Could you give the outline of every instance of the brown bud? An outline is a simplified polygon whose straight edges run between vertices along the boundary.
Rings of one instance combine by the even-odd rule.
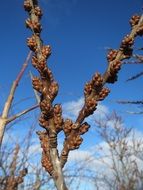
[[[59,116],[61,116],[62,110],[62,108],[60,104],[55,104],[54,109],[54,114],[55,114]]]
[[[84,89],[84,95],[86,96],[90,95],[92,91],[92,87],[91,83],[86,83]]]
[[[108,97],[108,95],[110,92],[111,91],[107,88],[105,87],[104,86],[99,94],[98,102],[99,101],[100,101],[104,100],[107,95]]]
[[[120,48],[123,49],[127,49],[133,45],[134,41],[134,39],[128,35],[126,36],[125,36],[121,43],[121,44]]]
[[[72,138],[68,143],[69,149],[71,150],[78,149],[81,144],[83,140],[80,136],[81,135],[76,135],[72,137]]]
[[[41,93],[42,91],[43,86],[41,80],[37,77],[33,77],[32,82],[33,88],[39,92]]]
[[[51,161],[50,161],[48,156],[44,153],[42,153],[42,160],[41,161],[42,165],[49,174],[52,175],[53,171],[53,167]]]
[[[25,0],[24,3],[24,7],[25,11],[26,11],[30,12],[32,8],[32,7],[29,0]]]
[[[115,61],[114,62],[112,66],[114,71],[114,72],[118,72],[120,70],[122,62],[118,60],[117,60]]]
[[[40,102],[40,107],[42,111],[43,114],[48,115],[52,108],[51,103],[45,99]]]
[[[29,17],[25,22],[27,28],[28,28],[32,29],[33,27],[32,21]]]
[[[103,79],[100,73],[97,72],[97,74],[96,72],[92,79],[92,81],[91,81],[93,85],[97,86],[97,87],[102,85]]]
[[[37,45],[35,35],[31,35],[33,36],[29,38],[27,38],[27,45],[31,50],[35,52],[37,47]]]
[[[94,114],[92,113],[96,110],[97,102],[95,98],[87,98],[85,103],[85,107],[84,112],[86,116],[86,117],[92,114]]]
[[[33,29],[35,33],[40,33],[42,29],[42,27],[40,23],[38,22],[40,21],[33,21],[32,24],[32,29]]]
[[[43,114],[42,114],[39,119],[39,122],[40,126],[41,126],[46,129],[49,129],[49,122],[44,118]]]
[[[40,19],[42,16],[42,12],[39,6],[36,6],[34,10],[35,15],[39,17]]]
[[[68,136],[70,133],[72,129],[72,124],[73,124],[72,120],[68,119],[66,119],[64,123],[63,129],[66,136]]]
[[[140,16],[138,15],[133,15],[131,19],[130,18],[130,23],[131,27],[133,27],[138,24],[139,20],[140,20]]]
[[[118,51],[116,50],[110,50],[107,56],[107,60],[110,62],[114,60],[116,58]]]
[[[82,135],[84,134],[89,130],[90,126],[86,121],[85,123],[83,123],[79,129],[79,134]]]
[[[37,68],[38,62],[38,58],[36,56],[32,56],[32,65],[36,68]]]
[[[43,46],[41,51],[44,58],[47,59],[51,54],[51,48],[48,44],[47,46]]]
[[[57,82],[55,81],[53,81],[50,86],[49,89],[49,95],[51,100],[53,100],[57,94],[58,93],[58,89],[59,87]]]
[[[40,61],[39,59],[39,61],[36,68],[37,68],[38,71],[42,73],[46,66],[46,60],[41,59]]]

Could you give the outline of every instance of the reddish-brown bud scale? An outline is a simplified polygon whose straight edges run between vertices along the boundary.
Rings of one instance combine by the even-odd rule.
[[[87,122],[86,122],[82,124],[79,129],[79,134],[82,135],[84,134],[89,130],[90,126]]]
[[[51,48],[48,44],[47,46],[43,46],[41,51],[44,58],[47,59],[51,54]]]
[[[37,77],[33,77],[32,82],[33,88],[39,92],[41,93],[42,91],[43,86],[41,80]]]
[[[32,8],[32,7],[29,0],[25,0],[24,3],[24,7],[25,11],[26,11],[30,12]]]
[[[121,43],[121,44],[120,48],[123,49],[127,49],[133,45],[134,41],[134,39],[128,35],[126,36],[125,36]]]
[[[116,50],[110,50],[107,56],[107,60],[110,62],[114,60],[116,58],[118,51]]]
[[[139,20],[140,20],[140,16],[138,15],[133,15],[129,22],[130,22],[131,27],[133,27],[138,24]]]
[[[93,86],[97,86],[97,87],[102,85],[103,79],[100,73],[96,72],[98,73],[94,73],[96,74],[92,77],[92,81],[91,82]]]
[[[39,20],[42,16],[42,12],[39,6],[36,6],[34,10],[35,15],[39,17]]]
[[[37,45],[36,40],[34,35],[31,36],[33,37],[27,38],[27,44],[30,49],[35,52],[37,47]]]

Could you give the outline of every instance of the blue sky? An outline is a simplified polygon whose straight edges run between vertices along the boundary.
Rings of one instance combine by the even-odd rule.
[[[50,44],[52,47],[52,54],[48,62],[49,66],[52,70],[56,79],[60,85],[59,95],[57,99],[58,102],[65,102],[79,99],[83,94],[83,87],[86,81],[90,80],[91,76],[97,71],[103,73],[107,65],[106,58],[106,47],[118,48],[121,40],[125,34],[126,34],[131,30],[128,22],[131,16],[136,13],[142,14],[142,1],[131,0],[122,1],[104,0],[63,0],[60,2],[57,0],[40,0],[44,15],[42,20],[43,28],[42,36],[45,44]],[[0,79],[1,99],[0,106],[2,106],[11,84],[21,67],[23,62],[29,51],[26,45],[26,39],[31,33],[25,27],[24,23],[27,16],[23,9],[23,1],[16,0],[12,1],[5,0],[1,2],[0,10],[1,26],[1,33],[0,38],[1,44],[0,48],[1,56],[1,72]],[[124,106],[115,104],[113,101],[117,99],[142,99],[141,78],[135,81],[129,83],[125,83],[125,79],[141,70],[142,66],[136,65],[125,65],[119,75],[119,82],[111,86],[111,93],[104,102],[112,109],[124,110]],[[29,66],[20,84],[15,97],[15,102],[27,97],[33,97],[33,94],[28,73],[30,69],[34,74],[38,73],[29,65]],[[29,105],[29,101],[20,106],[26,107]]]
[[[60,87],[59,95],[56,100],[56,102],[61,102],[67,106],[74,102],[77,105],[81,99],[85,82],[89,80],[96,71],[103,73],[105,71],[107,64],[105,47],[118,48],[123,37],[125,35],[130,31],[129,20],[133,14],[141,14],[142,12],[143,1],[141,0],[90,0],[41,0],[40,3],[44,13],[42,20],[43,27],[42,36],[45,44],[50,44],[52,48],[52,54],[48,61],[49,66],[52,70],[56,79],[59,83]],[[29,51],[26,45],[26,38],[31,35],[30,31],[26,29],[24,23],[27,15],[23,8],[23,1],[17,0],[12,1],[8,0],[1,1],[0,10],[0,21],[1,25],[0,36],[0,52],[1,56],[0,63],[1,67],[0,82],[0,111],[2,107],[9,90],[10,86],[18,73]],[[129,115],[124,112],[127,110],[137,110],[136,106],[126,107],[115,103],[114,101],[120,99],[126,99],[135,100],[142,99],[143,95],[142,84],[143,80],[142,78],[128,83],[125,82],[126,79],[142,70],[142,65],[125,65],[119,74],[119,81],[114,85],[110,85],[111,93],[102,104],[107,107],[109,111],[116,110],[122,115],[127,125],[133,126],[140,130],[143,122],[141,116]],[[20,83],[16,93],[14,103],[31,96],[32,98],[17,105],[14,111],[15,113],[25,108],[30,107],[35,101],[28,72],[31,70],[36,76],[37,73],[30,64]],[[92,133],[86,137],[86,141],[83,147],[93,143],[88,141],[89,137],[93,137]],[[140,45],[143,39],[138,39],[136,46]],[[25,124],[28,128],[29,123],[26,120]]]

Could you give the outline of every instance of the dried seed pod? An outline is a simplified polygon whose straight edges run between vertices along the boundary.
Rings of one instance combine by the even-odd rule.
[[[27,45],[31,50],[35,52],[37,47],[37,45],[35,35],[33,35],[29,38],[27,38]]]
[[[51,48],[48,44],[47,46],[43,46],[41,51],[44,58],[45,59],[47,59],[51,54]]]
[[[139,20],[140,20],[140,16],[138,15],[133,15],[129,22],[130,22],[131,27],[133,27],[138,24]]]
[[[107,55],[107,59],[110,63],[112,61],[116,58],[118,51],[116,50],[110,50]]]
[[[63,129],[66,136],[68,136],[70,133],[71,132],[73,123],[72,120],[68,119],[66,119],[64,123]]]
[[[25,0],[24,3],[24,7],[25,11],[26,11],[30,12],[32,8],[31,4],[29,0]]]
[[[34,11],[35,15],[39,17],[39,20],[42,16],[42,12],[39,6],[36,6],[34,9]]]
[[[82,124],[79,129],[79,135],[83,135],[84,134],[89,130],[90,126],[87,122],[86,122]]]
[[[104,100],[106,96],[109,96],[107,95],[111,92],[110,91],[107,87],[103,87],[100,93],[99,92],[99,96],[98,101],[100,101]]]
[[[134,39],[128,35],[126,36],[125,36],[121,43],[121,44],[120,48],[123,49],[127,49],[133,45],[134,41]]]
[[[92,77],[92,81],[91,82],[93,85],[94,86],[98,87],[102,85],[103,79],[100,73],[96,72],[98,73],[94,73],[96,74]]]

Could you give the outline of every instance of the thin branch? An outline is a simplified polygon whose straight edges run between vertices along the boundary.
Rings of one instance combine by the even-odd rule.
[[[135,101],[123,100],[120,100],[116,101],[117,103],[122,104],[143,104],[143,101]]]
[[[36,105],[35,105],[17,114],[11,117],[6,120],[6,124],[10,123],[11,122],[25,114],[39,107],[39,104],[38,104]]]
[[[19,82],[20,82],[21,79],[28,65],[28,63],[31,57],[32,52],[30,51],[20,71],[16,79],[13,83],[11,87],[9,95],[6,102],[5,103],[2,113],[0,117],[0,148],[2,143],[2,142],[5,130],[8,117],[9,112],[13,101],[15,92]]]
[[[134,80],[142,76],[143,74],[143,72],[141,72],[133,76],[126,80],[127,82],[133,80]]]

